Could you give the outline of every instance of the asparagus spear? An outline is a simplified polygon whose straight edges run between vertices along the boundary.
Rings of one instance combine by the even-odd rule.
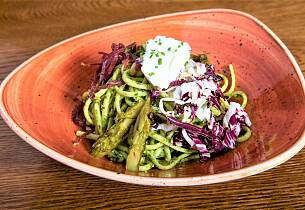
[[[133,142],[130,150],[127,157],[126,164],[126,169],[130,171],[138,171],[141,158],[143,154],[145,147],[145,142],[149,135],[151,123],[150,124],[150,120],[148,117],[149,112],[150,113],[151,109],[150,100],[148,99],[142,108],[140,113],[137,119],[136,128],[133,133],[132,136]]]
[[[117,124],[113,127],[96,141],[93,146],[92,152],[92,156],[93,155],[97,157],[102,157],[108,154],[121,143],[123,137],[128,131],[129,128],[136,118],[141,110],[144,104],[144,101],[140,101],[135,105],[127,109],[125,115],[121,115],[121,117]]]

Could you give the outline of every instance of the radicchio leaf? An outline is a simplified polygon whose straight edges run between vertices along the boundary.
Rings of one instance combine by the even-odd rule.
[[[206,136],[209,136],[209,132],[204,128],[200,128],[196,126],[189,123],[182,122],[177,119],[173,117],[169,117],[167,118],[169,122],[177,126],[178,127],[182,128],[190,132],[192,132]]]
[[[98,68],[95,73],[95,75],[90,88],[89,89],[89,96],[92,98],[99,87],[100,86],[105,84],[106,82],[111,76],[115,67],[120,64],[122,64],[126,67],[129,63],[129,62],[133,62],[136,58],[133,54],[136,50],[136,45],[137,44],[133,43],[125,47],[125,45],[121,43],[117,44],[113,43],[111,47],[112,51],[110,53],[100,52],[101,56],[102,55],[100,63]]]

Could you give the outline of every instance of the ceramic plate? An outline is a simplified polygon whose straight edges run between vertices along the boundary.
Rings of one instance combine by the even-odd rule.
[[[62,163],[85,172],[109,179],[136,184],[173,186],[206,184],[234,180],[261,172],[276,166],[287,160],[301,150],[305,143],[304,135],[305,115],[304,79],[300,69],[292,55],[287,48],[275,34],[265,25],[254,17],[242,12],[223,9],[211,9],[170,14],[126,22],[91,31],[71,38],[57,44],[37,54],[18,67],[2,82],[0,92],[0,111],[5,122],[25,141],[43,153]],[[98,159],[90,156],[88,146],[85,141],[75,147],[72,142],[75,138],[76,127],[71,121],[71,112],[75,104],[74,99],[86,89],[95,70],[84,67],[80,63],[95,63],[99,61],[98,51],[110,51],[111,42],[121,42],[127,44],[133,42],[141,43],[157,35],[166,35],[189,43],[195,53],[208,52],[211,62],[215,64],[216,69],[222,71],[223,67],[232,62],[236,70],[237,85],[248,94],[249,100],[247,109],[253,124],[253,135],[251,139],[240,145],[234,150],[203,163],[192,163],[180,165],[170,171],[163,171],[155,169],[145,173],[134,173],[126,172],[124,165],[113,163],[105,159]]]

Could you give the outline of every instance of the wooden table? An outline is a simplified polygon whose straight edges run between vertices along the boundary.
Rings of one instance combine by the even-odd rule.
[[[43,208],[56,209],[120,208],[156,209],[173,208],[181,209],[192,208],[198,208],[221,209],[230,207],[244,209],[250,208],[305,209],[305,153],[304,149],[289,161],[273,169],[263,173],[236,181],[205,186],[185,187],[152,187],[131,185],[108,180],[97,177],[72,169],[49,158],[28,145],[6,126],[1,118],[0,123],[0,209],[38,209]],[[0,0],[0,76],[1,80],[17,66],[37,52],[61,40],[86,31],[119,22],[149,16],[179,11],[208,8],[230,8],[245,11],[257,17],[269,26],[282,40],[292,52],[303,70],[305,69],[305,0],[253,0],[249,1],[229,0],[214,1],[180,0],[167,1],[155,0],[140,0],[136,1],[126,0],[91,1],[81,0],[76,1],[60,0],[55,1],[27,0],[22,1],[12,0],[8,1]]]

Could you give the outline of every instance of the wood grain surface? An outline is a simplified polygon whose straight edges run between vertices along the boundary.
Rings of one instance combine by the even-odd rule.
[[[287,162],[269,171],[237,181],[204,186],[188,187],[152,187],[131,185],[99,178],[73,169],[63,165],[49,158],[28,145],[6,126],[0,118],[0,209],[89,209],[93,208],[102,209],[121,209],[125,208],[144,209],[188,209],[192,208],[203,209],[224,209],[228,208],[251,209],[305,209],[305,153],[304,149]],[[39,51],[61,40],[86,31],[119,22],[144,17],[172,12],[208,8],[230,8],[247,12],[255,16],[269,26],[282,40],[292,52],[304,73],[305,66],[305,0],[224,0],[218,1],[174,0],[170,1],[152,0],[114,0],[104,1],[82,0],[75,1],[65,0],[48,1],[38,0],[0,0],[0,80],[2,81],[14,68]]]

